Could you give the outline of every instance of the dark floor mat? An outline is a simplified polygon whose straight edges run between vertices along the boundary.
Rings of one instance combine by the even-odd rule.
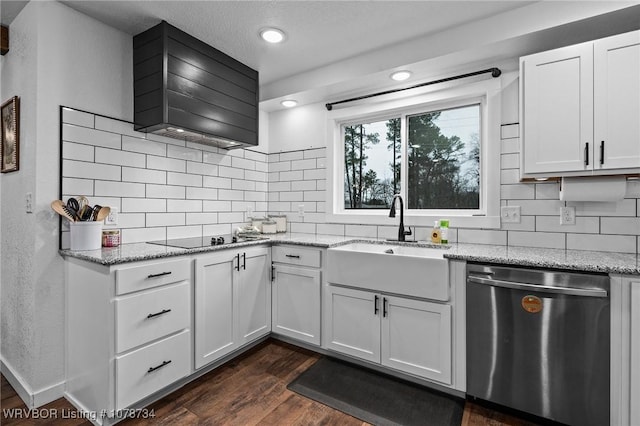
[[[289,384],[288,389],[374,425],[408,425],[459,426],[463,415],[464,399],[455,397],[361,367],[330,358],[323,357]]]

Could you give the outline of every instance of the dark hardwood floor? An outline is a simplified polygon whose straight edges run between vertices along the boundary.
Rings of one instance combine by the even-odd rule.
[[[118,424],[125,425],[318,425],[362,426],[367,424],[348,415],[301,396],[286,389],[287,384],[319,359],[321,355],[275,340],[268,340],[232,361],[201,377],[147,407],[147,414],[153,413],[153,418],[130,418]],[[59,425],[63,426],[90,425],[88,421],[77,417],[77,411],[63,398],[39,408],[37,413],[53,413],[49,418],[36,419],[29,415],[25,405],[3,376],[0,391],[2,414],[0,425]],[[534,426],[534,424],[472,403],[466,402],[461,426]],[[22,418],[15,418],[16,412],[22,413]]]

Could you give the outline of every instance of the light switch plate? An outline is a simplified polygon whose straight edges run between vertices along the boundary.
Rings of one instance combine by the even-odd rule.
[[[521,211],[520,206],[501,206],[501,223],[521,223]]]

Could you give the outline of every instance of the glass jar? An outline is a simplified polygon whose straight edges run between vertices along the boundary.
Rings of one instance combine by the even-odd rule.
[[[102,247],[118,247],[120,244],[120,230],[102,230]]]

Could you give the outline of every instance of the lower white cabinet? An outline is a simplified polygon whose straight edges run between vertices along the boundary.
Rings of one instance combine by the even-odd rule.
[[[640,401],[640,278],[631,283],[631,343],[630,347],[631,351],[630,376],[631,381],[630,392],[630,401],[632,402],[630,406],[630,425],[640,425],[640,404],[637,403]]]
[[[271,316],[270,259],[269,249],[265,247],[254,247],[246,249],[225,250],[196,257],[195,264],[195,367],[200,368],[222,357],[249,342],[266,335],[271,331]]]
[[[451,306],[422,300],[412,299],[355,289],[330,285],[326,287],[327,295],[326,320],[327,348],[418,376],[451,385]]]
[[[321,341],[321,270],[320,270],[322,254],[321,249],[287,246],[274,246],[272,250],[273,269],[272,298],[272,331],[277,334],[315,345],[320,345]]]

